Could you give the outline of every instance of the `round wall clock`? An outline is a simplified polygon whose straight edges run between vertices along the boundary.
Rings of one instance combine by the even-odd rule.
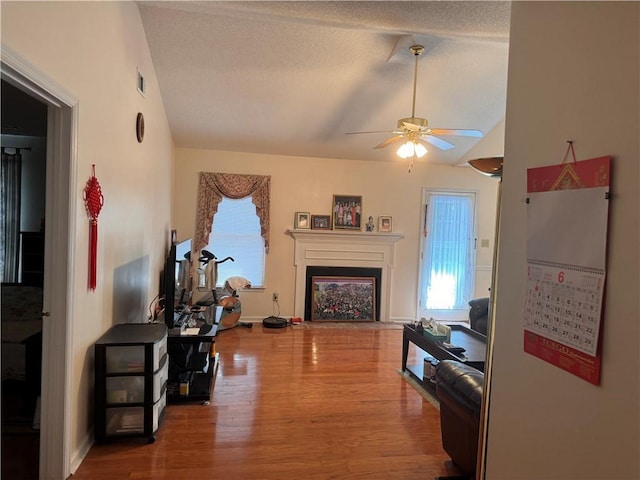
[[[143,113],[139,112],[137,115],[136,124],[136,133],[137,139],[139,143],[142,143],[144,136],[144,128],[145,130],[144,122],[144,118]]]

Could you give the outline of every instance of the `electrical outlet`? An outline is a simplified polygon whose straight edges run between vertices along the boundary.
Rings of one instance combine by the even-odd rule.
[[[273,296],[272,298],[274,302],[277,301],[278,301],[278,294],[279,293],[275,292],[274,291]]]

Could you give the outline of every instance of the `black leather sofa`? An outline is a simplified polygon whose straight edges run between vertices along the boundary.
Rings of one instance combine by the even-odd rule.
[[[471,477],[475,476],[477,457],[480,417],[484,383],[484,374],[478,370],[461,362],[450,360],[441,360],[436,368],[436,390],[440,405],[441,432],[443,448],[453,462],[466,476]]]
[[[469,303],[470,309],[469,314],[470,328],[486,336],[487,333],[487,328],[489,304],[489,298],[487,297],[470,300]]]

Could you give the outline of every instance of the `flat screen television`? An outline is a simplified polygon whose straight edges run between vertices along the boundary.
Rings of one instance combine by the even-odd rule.
[[[164,305],[164,320],[168,328],[174,328],[184,309],[188,304],[190,298],[191,288],[189,280],[189,262],[186,258],[187,254],[191,252],[191,238],[178,243],[173,243],[170,247],[165,263],[163,275]]]

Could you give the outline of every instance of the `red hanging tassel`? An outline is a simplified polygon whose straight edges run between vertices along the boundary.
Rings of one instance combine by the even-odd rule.
[[[90,230],[89,237],[90,241],[89,246],[89,289],[93,291],[96,287],[97,281],[97,236],[98,238],[97,221],[93,219],[90,222]]]
[[[97,284],[97,240],[98,236],[97,219],[104,202],[104,198],[102,194],[100,185],[95,175],[95,165],[92,165],[92,175],[88,181],[84,191],[84,196],[87,212],[90,217],[89,246],[89,265],[88,286],[90,290],[94,291]]]

